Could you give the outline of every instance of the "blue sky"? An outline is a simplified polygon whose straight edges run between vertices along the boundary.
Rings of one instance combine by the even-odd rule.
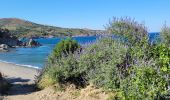
[[[104,29],[104,25],[108,24],[108,20],[112,18],[113,16],[117,17],[128,16],[134,18],[139,22],[144,23],[148,28],[150,32],[155,32],[160,30],[162,26],[165,22],[166,20],[167,25],[170,25],[170,11],[169,13],[170,8],[169,3],[170,5],[170,0],[1,0],[0,5],[0,18],[12,18],[10,17],[20,18],[38,23],[43,24],[58,26],[62,27],[81,28],[100,29]]]

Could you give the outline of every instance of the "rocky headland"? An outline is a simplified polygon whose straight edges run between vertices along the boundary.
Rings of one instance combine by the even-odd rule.
[[[21,41],[16,37],[11,34],[8,29],[0,29],[0,52],[4,52],[9,51],[9,48],[22,47],[34,47],[41,46],[41,44],[36,41],[35,40],[31,38],[27,41],[25,42]]]

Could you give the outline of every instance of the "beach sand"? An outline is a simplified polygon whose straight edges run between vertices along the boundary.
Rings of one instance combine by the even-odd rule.
[[[21,94],[23,98],[25,94],[26,95],[27,95],[35,91],[34,86],[36,77],[38,74],[38,69],[26,67],[13,64],[9,63],[0,62],[0,71],[4,76],[7,81],[12,84],[12,86],[7,93],[9,94],[3,99],[8,100],[13,100],[18,98],[15,97],[19,96],[20,98]],[[23,99],[22,97],[21,99]],[[18,99],[19,100],[19,97]]]
[[[5,75],[8,79],[11,78],[15,79],[16,78],[24,79],[25,80],[29,80],[28,83],[33,83],[35,79],[35,77],[38,73],[38,69],[28,67],[22,66],[17,65],[9,63],[0,62],[0,72]]]
[[[12,64],[4,63],[0,62],[0,71],[5,75],[7,75],[6,78],[9,82],[13,84],[9,91],[9,94],[3,97],[3,100],[105,100],[107,99],[109,95],[108,95],[100,89],[97,89],[92,86],[88,86],[85,88],[80,90],[76,90],[75,86],[73,85],[68,86],[64,92],[62,91],[56,91],[53,86],[52,86],[40,91],[35,91],[34,86],[35,75],[37,75],[37,69],[20,66]],[[96,94],[96,96],[91,96],[92,94]],[[77,93],[79,93],[79,96],[76,96]],[[97,99],[96,97],[97,95]]]

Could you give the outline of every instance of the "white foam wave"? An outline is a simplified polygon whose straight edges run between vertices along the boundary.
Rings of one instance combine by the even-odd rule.
[[[0,62],[11,64],[17,65],[18,66],[29,67],[29,68],[42,69],[36,66],[29,65],[21,64],[17,64],[12,62],[8,62],[6,61],[0,60]]]

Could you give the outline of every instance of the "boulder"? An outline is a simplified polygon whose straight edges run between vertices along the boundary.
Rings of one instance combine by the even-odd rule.
[[[42,45],[38,42],[32,39],[28,39],[30,40],[24,44],[26,47],[37,47]]]
[[[0,44],[0,50],[1,52],[5,52],[9,51],[9,49],[8,45],[4,44]]]

